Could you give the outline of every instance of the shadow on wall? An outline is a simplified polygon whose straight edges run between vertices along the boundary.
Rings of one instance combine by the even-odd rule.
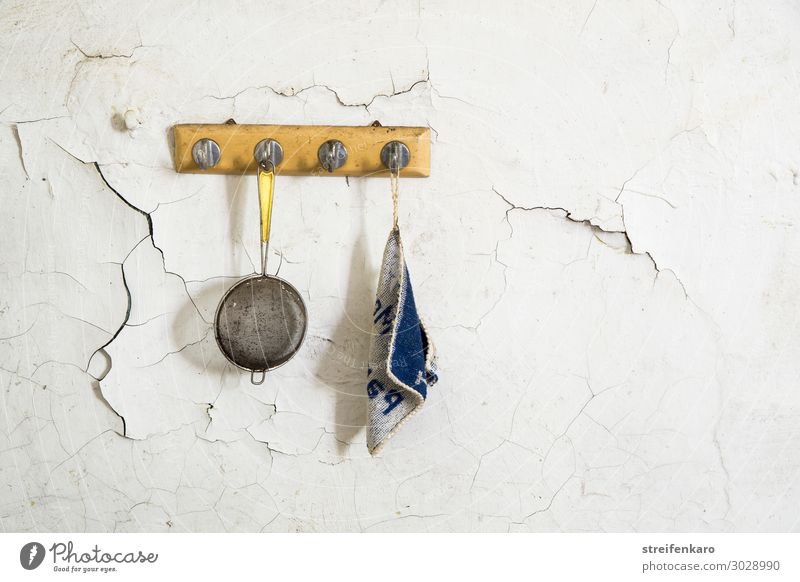
[[[377,275],[373,268],[368,267],[367,255],[368,249],[366,227],[364,180],[351,180],[357,189],[362,205],[358,229],[352,248],[342,316],[336,325],[330,338],[320,338],[324,343],[314,374],[336,393],[335,423],[339,454],[343,454],[365,426],[367,413],[366,382],[372,324],[371,317],[374,300],[373,288]]]
[[[335,326],[331,338],[307,337],[304,351],[306,356],[317,361],[312,373],[335,392],[335,430],[339,454],[343,454],[366,425],[366,393],[365,389],[371,332],[371,316],[374,299],[373,287],[377,276],[375,269],[367,267],[367,254],[366,217],[362,210],[352,250],[341,318]],[[186,327],[198,325],[198,317],[202,317],[210,328],[204,341],[214,344],[213,317],[215,307],[228,289],[239,281],[241,277],[220,277],[211,285],[206,286],[192,298],[188,297],[173,321],[172,333],[179,337],[185,335]],[[205,357],[195,350],[186,350],[181,354],[195,367],[215,376],[220,376],[231,366],[214,345],[213,356]],[[231,232],[239,231],[247,200],[237,192],[241,181],[239,177],[231,177],[227,182],[230,207]],[[363,206],[365,200],[364,181],[354,180]],[[316,339],[318,349],[307,352]],[[198,316],[198,307],[203,314]]]
[[[187,330],[201,322],[206,328],[202,338],[197,343],[207,343],[212,349],[199,351],[191,350],[183,350],[180,356],[187,359],[194,367],[219,378],[228,370],[234,368],[217,348],[214,333],[214,316],[217,306],[227,290],[240,280],[240,276],[221,276],[213,279],[213,284],[205,286],[193,296],[189,296],[188,289],[186,299],[172,322],[171,331],[174,338],[184,338]],[[238,190],[242,181],[240,176],[228,176],[226,180],[226,187],[229,204],[230,232],[241,233],[241,218],[245,211],[246,196],[239,195]]]
[[[204,288],[193,298],[189,297],[187,291],[187,300],[173,321],[173,334],[177,337],[181,337],[187,326],[196,325],[198,314],[209,327],[206,338],[213,345],[212,356],[206,360],[205,356],[199,357],[188,350],[185,354],[194,366],[216,376],[221,376],[228,369],[233,367],[217,348],[214,336],[214,316],[217,306],[228,289],[241,280],[239,276],[223,276],[214,280],[214,284]],[[243,218],[246,212],[247,196],[241,195],[239,189],[243,183],[242,176],[226,176],[225,182],[229,210],[228,214],[230,223],[229,232],[234,235],[231,241],[232,250],[235,246],[235,232],[241,237]],[[206,314],[198,313],[203,308],[207,308]],[[256,266],[250,258],[255,274]]]
[[[195,343],[206,342],[213,346],[213,350],[199,352],[191,350],[182,350],[181,355],[189,360],[193,366],[220,377],[226,369],[231,366],[218,349],[214,337],[213,319],[209,323],[199,311],[200,306],[215,305],[230,287],[237,282],[237,278],[222,277],[213,284],[203,289],[194,297],[194,301],[188,295],[186,300],[172,322],[172,332],[175,337],[183,337],[188,326],[197,326],[200,320],[206,328],[202,338]],[[209,353],[213,354],[209,358]]]

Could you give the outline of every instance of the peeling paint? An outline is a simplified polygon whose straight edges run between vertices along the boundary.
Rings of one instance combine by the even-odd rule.
[[[0,524],[4,531],[781,531],[797,528],[796,382],[800,353],[795,314],[800,282],[798,241],[796,86],[791,66],[798,49],[788,2],[765,10],[738,2],[639,4],[620,9],[590,0],[580,7],[541,8],[521,2],[487,18],[480,5],[405,8],[380,1],[343,16],[334,5],[266,15],[263,24],[233,13],[199,44],[190,41],[214,13],[200,5],[165,32],[168,8],[121,6],[112,19],[98,11],[0,15],[11,58],[0,82],[0,164],[4,177],[0,322]],[[297,283],[309,306],[310,335],[300,355],[257,388],[219,354],[211,328],[215,306],[230,284],[253,270],[258,250],[256,185],[249,177],[175,175],[168,129],[176,122],[220,122],[232,117],[239,122],[429,125],[434,135],[432,177],[401,182],[400,210],[416,291],[443,361],[437,395],[377,459],[366,452],[364,374],[378,259],[392,215],[388,185],[377,179],[283,179],[276,185],[274,269]]]

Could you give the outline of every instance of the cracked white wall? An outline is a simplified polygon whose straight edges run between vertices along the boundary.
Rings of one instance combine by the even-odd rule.
[[[514,2],[487,10],[478,2],[316,4],[207,2],[176,7],[128,3],[5,3],[0,10],[0,169],[3,183],[0,286],[0,527],[6,531],[261,531],[796,530],[800,516],[800,475],[797,307],[800,284],[800,110],[796,107],[800,8],[794,3],[585,0],[577,2]],[[425,407],[375,459],[367,454],[364,435],[367,332],[381,252],[392,218],[388,184],[384,180],[288,178],[277,181],[272,266],[302,291],[310,311],[309,336],[301,355],[256,387],[218,353],[210,326],[224,289],[255,268],[258,217],[254,178],[178,175],[173,172],[168,129],[179,122],[222,122],[231,117],[240,123],[429,125],[434,131],[432,177],[401,183],[401,222],[418,301],[440,352],[441,377]]]

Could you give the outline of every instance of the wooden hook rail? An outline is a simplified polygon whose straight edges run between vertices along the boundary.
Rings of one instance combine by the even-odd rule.
[[[258,163],[255,158],[256,146],[265,140],[275,140],[282,149],[282,161],[274,166],[278,175],[354,176],[389,177],[385,156],[387,144],[398,142],[404,147],[393,159],[402,158],[402,164],[407,163],[400,171],[401,177],[426,177],[430,175],[430,131],[429,127],[337,126],[257,125],[226,124],[180,124],[173,127],[175,166],[178,173],[238,174],[254,173]]]

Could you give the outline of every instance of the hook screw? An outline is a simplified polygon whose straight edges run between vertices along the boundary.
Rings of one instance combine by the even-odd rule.
[[[254,157],[259,164],[266,168],[272,167],[273,171],[283,160],[283,149],[279,142],[273,139],[264,139],[257,144],[254,150]]]
[[[322,144],[318,151],[318,158],[323,168],[331,173],[345,164],[348,156],[346,148],[342,142],[338,140],[329,140]]]
[[[404,143],[397,141],[391,141],[384,145],[381,151],[380,157],[382,162],[392,173],[397,174],[410,163],[410,153],[408,148]]]
[[[202,138],[195,143],[192,148],[192,157],[197,166],[202,170],[206,170],[212,168],[218,164],[221,156],[219,145],[214,141],[208,138]]]

